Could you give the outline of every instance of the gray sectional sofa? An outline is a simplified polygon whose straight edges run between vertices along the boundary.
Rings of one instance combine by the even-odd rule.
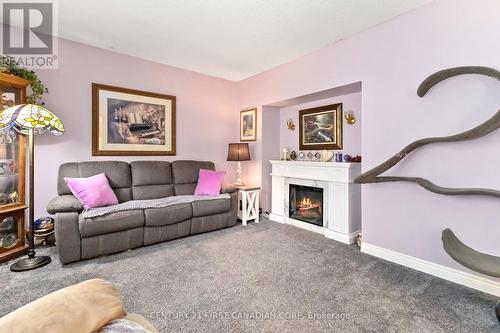
[[[118,212],[103,216],[86,219],[82,217],[83,206],[72,194],[63,177],[88,177],[104,172],[120,203],[131,200],[139,200],[161,198],[169,196],[193,194],[198,180],[199,169],[214,170],[214,163],[206,161],[186,161],[180,160],[175,162],[157,161],[138,161],[129,163],[118,161],[105,161],[70,163],[62,164],[59,169],[57,189],[59,196],[50,201],[47,207],[48,213],[55,215],[55,232],[60,261],[66,263],[122,251],[186,236],[215,230],[235,225],[237,221],[237,187],[224,185],[221,192],[230,194],[230,199],[218,199],[179,204],[166,207],[141,209]]]

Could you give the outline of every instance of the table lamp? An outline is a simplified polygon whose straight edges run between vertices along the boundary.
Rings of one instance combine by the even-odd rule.
[[[250,160],[249,146],[248,143],[229,143],[228,150],[228,154],[227,161],[237,161],[237,172],[236,177],[237,175],[236,181],[233,185],[239,186],[243,186],[244,184],[242,181],[242,172],[241,161],[246,161]]]
[[[48,131],[54,135],[61,135],[65,132],[63,125],[59,118],[43,106],[31,104],[22,104],[10,107],[0,112],[0,131],[7,131],[13,129],[22,134],[28,135],[29,141],[29,228],[29,244],[28,257],[20,260],[11,265],[10,270],[14,272],[25,271],[35,269],[43,266],[51,262],[51,258],[47,256],[35,256],[34,231],[34,134],[41,134]]]

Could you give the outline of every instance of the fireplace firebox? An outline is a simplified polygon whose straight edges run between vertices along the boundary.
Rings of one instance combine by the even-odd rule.
[[[323,188],[299,185],[293,184],[289,184],[289,217],[295,219],[323,227]]]

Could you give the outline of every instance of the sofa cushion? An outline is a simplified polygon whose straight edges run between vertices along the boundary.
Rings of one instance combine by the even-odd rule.
[[[180,161],[173,161],[171,165],[172,165],[172,172],[174,184],[174,189],[175,195],[193,195],[198,181],[199,171],[200,169],[215,170],[214,162],[204,161],[178,160]]]
[[[145,226],[159,226],[173,224],[190,219],[192,216],[192,207],[190,203],[184,203],[165,207],[157,208],[149,208],[144,210],[145,218]]]
[[[231,207],[231,203],[230,199],[216,199],[212,200],[206,200],[196,201],[192,202],[193,212],[193,216],[196,217],[211,215],[228,212]]]
[[[144,214],[143,210],[131,210],[127,211],[123,211],[97,217],[85,219],[79,214],[79,229],[82,237],[87,237],[120,231],[131,229],[144,226]]]
[[[134,200],[141,200],[161,198],[174,195],[174,188],[173,183],[171,163],[164,161],[135,161],[130,163],[132,178],[132,191]]]
[[[73,178],[65,177],[64,179],[75,197],[82,203],[85,209],[114,205],[118,204],[118,200],[115,194],[109,185],[106,174],[102,173],[94,176],[82,178]]]
[[[213,171],[204,169],[200,169],[199,173],[199,177],[196,188],[194,194],[197,195],[208,195],[215,196],[221,193],[221,188],[225,174],[225,171]]]
[[[120,203],[126,201],[132,200],[132,184],[130,166],[128,163],[119,161],[95,161],[91,162],[67,163],[61,165],[59,168],[57,188],[59,195],[72,194],[69,188],[64,181],[64,177],[77,178],[88,177],[103,173],[106,175],[110,186],[113,190],[117,198]]]
[[[196,183],[190,183],[188,184],[174,184],[175,194],[176,195],[193,195],[195,191],[195,189],[197,185]]]

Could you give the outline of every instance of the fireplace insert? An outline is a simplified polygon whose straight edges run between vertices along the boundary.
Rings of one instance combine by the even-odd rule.
[[[298,220],[319,226],[323,226],[323,190],[322,188],[290,184],[289,187],[289,217]]]

